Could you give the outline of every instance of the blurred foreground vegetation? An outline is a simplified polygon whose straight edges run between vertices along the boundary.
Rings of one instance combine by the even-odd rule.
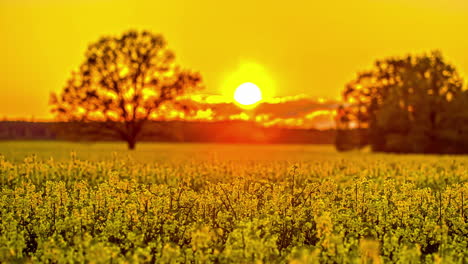
[[[100,143],[95,145],[65,144],[43,142],[21,143],[0,143],[0,262],[107,263],[135,262],[182,263],[385,263],[389,262],[410,263],[468,263],[468,257],[468,156],[404,156],[358,152],[336,153],[332,146],[272,145],[259,146],[202,144],[142,144],[136,152],[125,151],[126,146]]]

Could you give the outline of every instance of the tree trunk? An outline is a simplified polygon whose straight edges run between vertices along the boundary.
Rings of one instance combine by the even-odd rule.
[[[136,143],[136,139],[130,139],[126,142],[128,143],[128,149],[131,150],[135,150]]]

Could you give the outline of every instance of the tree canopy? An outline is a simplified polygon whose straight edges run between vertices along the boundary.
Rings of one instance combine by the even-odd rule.
[[[174,101],[177,97],[194,89],[199,89],[201,84],[201,74],[182,69],[175,64],[175,54],[167,48],[166,42],[162,36],[146,31],[129,31],[117,37],[104,37],[89,46],[85,54],[86,58],[77,71],[72,72],[71,76],[60,95],[52,94],[50,103],[55,114],[59,120],[77,123],[79,128],[86,129],[86,133],[115,133],[123,140],[127,142],[130,149],[134,149],[138,137],[146,121],[150,119],[164,103]]]
[[[337,149],[348,149],[350,139],[347,139],[345,130],[354,129],[360,129],[365,135],[366,141],[359,140],[355,148],[369,143],[374,151],[404,152],[415,153],[455,153],[468,152],[468,92],[463,87],[463,82],[453,65],[446,63],[440,52],[435,51],[428,55],[408,56],[400,58],[389,58],[377,61],[373,69],[358,74],[356,79],[348,83],[343,92],[344,104],[338,112],[338,125],[342,132],[338,134]]]

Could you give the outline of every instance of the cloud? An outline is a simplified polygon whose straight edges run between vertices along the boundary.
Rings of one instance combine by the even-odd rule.
[[[314,98],[303,95],[274,98],[265,101],[259,104],[253,109],[244,109],[235,104],[233,101],[218,95],[197,95],[193,96],[179,98],[178,104],[185,106],[186,111],[178,110],[168,107],[158,114],[160,119],[174,119],[197,120],[215,121],[230,120],[250,120],[266,126],[273,126],[293,128],[305,128],[328,129],[335,127],[334,117],[335,111],[339,104],[337,100],[329,100],[321,98]]]

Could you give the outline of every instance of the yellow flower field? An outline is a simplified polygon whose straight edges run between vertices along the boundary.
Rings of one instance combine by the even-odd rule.
[[[113,143],[86,144],[53,142],[2,142],[0,146],[0,262],[105,263],[401,263],[468,263],[468,157],[376,154],[362,152],[338,153],[328,146],[276,145],[155,144],[143,143],[136,152],[127,152],[124,145]]]

